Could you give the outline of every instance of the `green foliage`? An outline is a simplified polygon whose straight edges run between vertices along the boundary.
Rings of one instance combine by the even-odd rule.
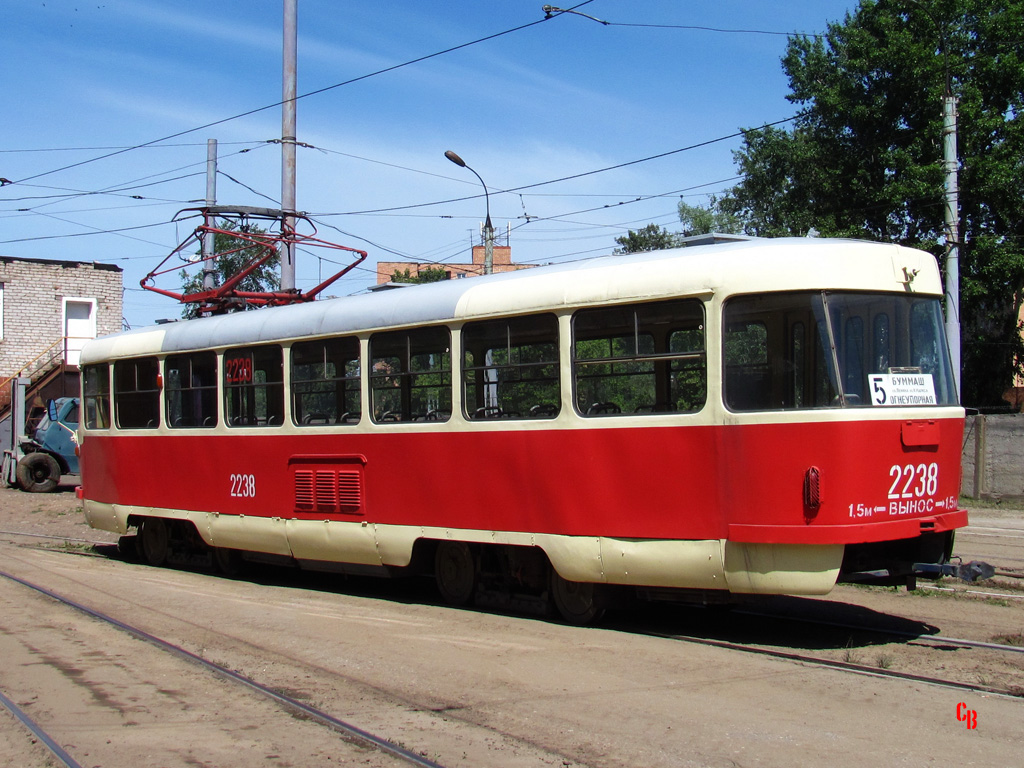
[[[721,208],[718,198],[712,195],[708,207],[690,205],[681,201],[678,206],[679,217],[683,227],[682,236],[687,237],[698,235],[715,233],[728,234],[740,234],[743,229],[743,221],[736,214]]]
[[[417,272],[413,274],[411,269],[401,270],[396,270],[391,277],[391,282],[412,283],[416,284],[437,282],[450,279],[449,273],[443,266],[417,268]]]
[[[652,223],[637,231],[629,230],[627,235],[614,238],[620,247],[615,249],[614,253],[621,254],[659,250],[678,247],[678,235],[668,231],[659,225]]]
[[[1023,354],[1017,319],[1024,288],[1024,217],[1020,213],[1024,190],[1024,62],[1021,42],[1024,8],[1023,0],[864,0],[842,23],[831,24],[824,38],[791,37],[783,62],[792,89],[789,99],[803,109],[791,131],[769,128],[749,131],[735,158],[744,179],[717,202],[717,209],[740,218],[747,234],[765,236],[806,235],[812,228],[824,236],[850,236],[926,248],[943,258],[942,100],[948,80],[958,100],[961,312],[964,369],[963,402],[975,406],[999,405]]]
[[[219,255],[214,259],[214,281],[217,286],[221,285],[244,269],[252,261],[262,257],[265,252],[263,248],[244,239],[229,234],[215,233],[214,252]],[[264,292],[278,290],[280,283],[278,272],[281,257],[277,254],[248,275],[236,286],[237,290],[249,292]],[[203,273],[201,269],[191,274],[183,269],[179,274],[184,295],[196,294],[203,291]],[[239,228],[230,221],[223,225],[224,230],[235,230],[256,235],[262,234],[266,231],[256,226],[243,225]],[[188,319],[198,317],[200,306],[195,303],[183,304],[182,317]],[[241,304],[236,309],[251,309],[257,307]]]

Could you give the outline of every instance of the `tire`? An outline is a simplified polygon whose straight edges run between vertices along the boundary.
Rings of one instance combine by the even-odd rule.
[[[39,452],[33,452],[22,458],[17,464],[16,473],[19,486],[26,491],[34,493],[46,493],[54,491],[58,486],[61,474],[60,466],[52,456]]]
[[[583,626],[596,622],[602,618],[606,610],[603,598],[602,586],[594,583],[569,581],[560,576],[552,566],[550,583],[552,599],[559,614],[566,623],[577,626]]]
[[[476,566],[472,551],[466,543],[453,541],[442,541],[438,545],[435,557],[435,578],[439,592],[447,604],[455,606],[465,606],[471,604],[474,596],[476,584]]]
[[[136,540],[136,546],[140,559],[146,564],[157,567],[162,566],[166,563],[171,551],[171,527],[169,521],[160,518],[146,517],[141,524]]]

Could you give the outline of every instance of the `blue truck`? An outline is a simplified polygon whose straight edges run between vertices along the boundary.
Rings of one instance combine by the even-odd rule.
[[[77,433],[79,417],[79,398],[63,397],[48,402],[46,412],[30,436],[23,435],[16,438],[14,447],[3,452],[2,479],[5,484],[19,487],[24,491],[42,493],[54,491],[59,485],[62,475],[76,475],[80,473],[77,451]]]

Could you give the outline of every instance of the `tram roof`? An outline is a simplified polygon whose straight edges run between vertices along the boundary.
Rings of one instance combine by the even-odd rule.
[[[760,239],[602,257],[517,271],[261,310],[228,314],[127,331],[88,342],[82,353],[82,364],[112,358],[265,342],[502,315],[681,296],[730,295],[785,290],[813,290],[817,289],[895,291],[942,295],[941,282],[934,257],[929,253],[890,244],[815,238]]]

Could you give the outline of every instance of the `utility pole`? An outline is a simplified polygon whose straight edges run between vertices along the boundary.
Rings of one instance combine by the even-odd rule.
[[[209,291],[215,287],[215,265],[213,261],[215,250],[215,236],[213,232],[205,232],[201,244],[201,252],[203,260],[203,291]],[[216,203],[217,143],[217,139],[208,139],[207,146],[207,165],[206,196],[205,203],[207,207],[213,207]]]
[[[945,268],[946,316],[945,323],[947,342],[950,352],[958,401],[961,393],[961,335],[959,301],[959,216],[957,138],[957,101],[947,75],[946,89],[943,101],[943,140],[945,180],[944,209],[946,232],[946,261]]]
[[[483,225],[483,232],[485,252],[484,269],[484,274],[493,274],[493,268],[494,230],[489,214]]]
[[[296,205],[296,107],[297,85],[297,0],[284,0],[283,15],[283,86],[282,109],[282,233],[294,232]],[[286,240],[281,257],[281,291],[295,291],[295,250],[293,241]]]

